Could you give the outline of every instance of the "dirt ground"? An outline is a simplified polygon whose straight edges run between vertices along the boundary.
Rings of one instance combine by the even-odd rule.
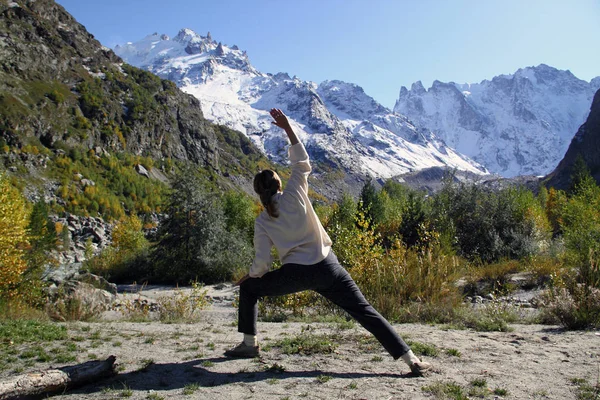
[[[109,398],[154,399],[419,399],[445,398],[439,394],[445,388],[456,388],[469,398],[544,399],[578,399],[578,386],[584,379],[593,385],[597,384],[600,372],[600,332],[567,332],[553,326],[531,325],[511,325],[513,332],[479,332],[418,324],[395,325],[396,330],[407,340],[433,346],[439,350],[439,355],[422,357],[434,365],[434,371],[423,377],[413,377],[403,362],[393,360],[378,343],[374,343],[367,332],[357,324],[351,327],[337,323],[259,323],[259,340],[264,349],[259,359],[230,359],[223,357],[223,351],[239,342],[240,336],[235,325],[236,313],[230,302],[232,287],[219,290],[211,288],[211,295],[218,300],[203,315],[201,321],[193,324],[136,323],[117,321],[67,324],[71,337],[86,332],[96,338],[80,342],[79,362],[116,355],[119,373],[115,377],[52,397],[58,399],[105,399]],[[332,354],[286,355],[275,345],[280,339],[293,337],[300,334],[329,335],[339,346]],[[146,293],[149,297],[164,294],[160,290],[149,288]],[[116,315],[106,314],[108,320]]]

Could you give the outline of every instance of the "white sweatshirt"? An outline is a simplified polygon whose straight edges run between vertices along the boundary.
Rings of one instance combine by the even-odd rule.
[[[319,220],[308,197],[308,183],[307,178],[311,171],[308,155],[302,143],[297,143],[289,148],[289,154],[292,172],[284,191],[273,195],[272,199],[276,206],[279,214],[277,218],[270,217],[265,210],[256,218],[254,236],[255,258],[248,274],[252,277],[260,277],[269,271],[272,262],[271,253],[271,247],[275,246],[282,264],[291,263],[306,265],[316,264],[326,258],[330,251],[332,242]]]

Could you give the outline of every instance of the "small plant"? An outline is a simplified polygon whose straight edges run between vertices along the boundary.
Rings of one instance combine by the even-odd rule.
[[[486,379],[482,378],[477,378],[470,382],[471,385],[475,387],[482,387],[480,388],[486,387],[487,383]]]
[[[429,385],[421,387],[423,391],[433,394],[437,398],[445,398],[455,400],[468,400],[467,395],[463,393],[463,388],[459,385],[453,382],[443,382],[439,381]]]
[[[213,362],[209,360],[205,360],[203,361],[202,361],[201,365],[206,368],[212,367],[214,366],[214,362]]]
[[[352,381],[347,387],[348,388],[354,390],[358,388],[358,384],[356,382]]]
[[[461,357],[462,354],[461,353],[458,349],[452,348],[448,348],[450,349],[446,349],[446,354],[450,355],[448,356]]]
[[[186,395],[191,395],[193,394],[200,389],[200,387],[198,383],[189,383],[191,384],[186,384],[183,389],[183,394]]]
[[[215,348],[215,344],[212,342],[210,342],[206,344],[206,347],[210,350],[214,350]]]
[[[493,390],[493,393],[498,396],[507,396],[509,391],[503,388],[497,388]]]
[[[331,380],[332,378],[331,376],[325,375],[320,375],[315,379],[320,383],[325,383]]]
[[[158,310],[159,320],[166,323],[177,322],[194,322],[197,317],[197,312],[209,306],[209,301],[207,298],[207,291],[199,282],[193,282],[191,291],[187,291],[177,288],[173,296],[163,296],[158,299]]]
[[[383,361],[383,358],[380,356],[373,356],[371,360],[373,362],[379,362]]]
[[[164,400],[166,399],[162,396],[156,393],[151,393],[145,398],[148,400]]]
[[[406,342],[415,354],[423,356],[437,357],[439,353],[439,349],[436,346],[429,344],[407,340]]]
[[[330,337],[326,335],[319,335],[302,334],[291,338],[286,338],[276,341],[272,346],[281,348],[282,352],[285,354],[301,354],[305,355],[318,354],[329,354],[335,352],[337,345],[331,341]]]
[[[283,366],[277,363],[273,363],[275,364],[265,366],[264,371],[278,374],[285,372],[286,368]]]
[[[119,396],[120,397],[127,398],[132,396],[133,395],[133,391],[132,389],[128,387],[126,383],[123,383],[123,389],[120,391]]]
[[[145,372],[146,371],[153,365],[155,364],[155,361],[152,359],[142,359],[141,362],[141,368],[140,370]]]
[[[596,400],[600,399],[600,377],[595,385],[590,384],[586,379],[580,378],[572,378],[571,383],[577,387],[577,400]]]

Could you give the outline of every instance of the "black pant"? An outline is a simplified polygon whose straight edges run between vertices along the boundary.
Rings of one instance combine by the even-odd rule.
[[[340,265],[335,254],[331,252],[323,261],[313,265],[285,264],[279,269],[267,273],[260,278],[250,278],[243,282],[240,287],[238,332],[256,335],[256,326],[258,310],[258,298],[265,296],[277,296],[307,290],[314,290],[345,310],[366,329],[373,334],[395,360],[410,350],[408,346],[388,322],[371,306],[346,270]]]

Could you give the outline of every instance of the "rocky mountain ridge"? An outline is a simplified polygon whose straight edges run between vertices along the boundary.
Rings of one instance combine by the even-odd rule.
[[[326,166],[344,171],[349,176],[371,176],[384,178],[428,167],[449,167],[481,174],[486,172],[484,168],[459,154],[447,146],[430,131],[417,127],[405,118],[380,105],[356,85],[338,81],[327,81],[318,85],[284,73],[272,74],[259,72],[249,63],[247,54],[235,46],[230,47],[214,41],[210,35],[202,36],[184,28],[172,41],[167,35],[150,35],[140,41],[115,48],[115,52],[126,61],[174,82],[183,90],[199,99],[206,117],[215,122],[243,132],[274,161],[282,162],[286,159],[285,142],[277,130],[272,129],[268,110],[273,107],[281,108],[293,121],[312,158]]]
[[[544,175],[552,171],[563,157],[574,134],[587,117],[594,93],[600,88],[600,76],[589,82],[578,79],[569,71],[564,71],[542,64],[538,66],[520,69],[511,75],[502,75],[474,84],[447,83],[435,81],[427,91],[420,81],[413,84],[410,89],[402,86],[394,111],[405,115],[413,121],[430,129],[450,146],[479,162],[492,172],[507,177],[522,175]]]

